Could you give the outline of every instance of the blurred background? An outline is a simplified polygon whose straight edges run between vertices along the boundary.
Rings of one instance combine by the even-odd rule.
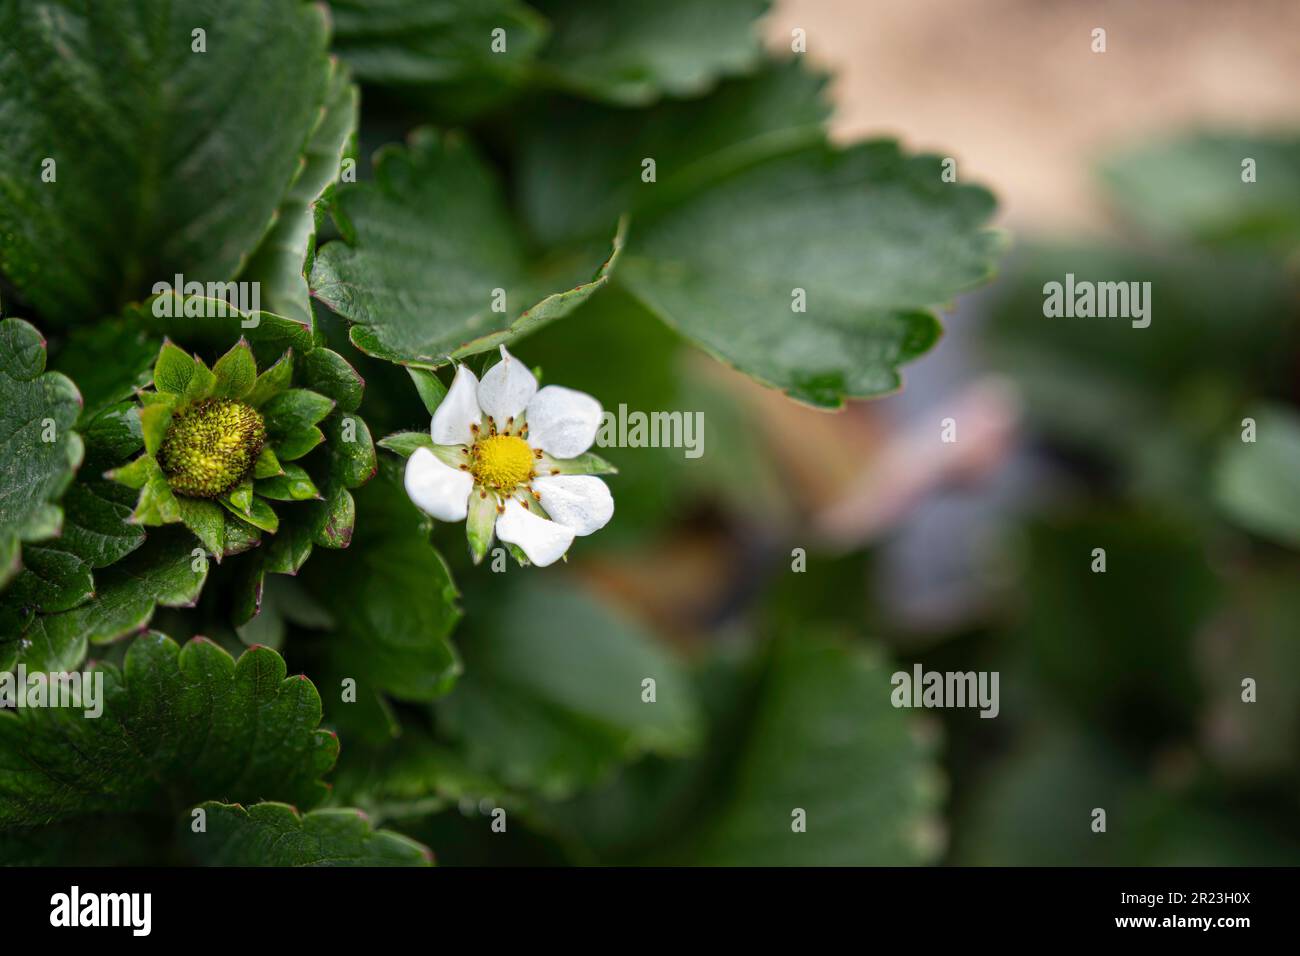
[[[901,393],[830,414],[803,407],[728,370],[677,339],[616,285],[515,349],[548,380],[589,391],[611,408],[704,412],[704,455],[688,460],[681,449],[610,448],[617,516],[547,577],[469,569],[459,527],[436,529],[468,611],[456,634],[467,672],[435,717],[435,732],[458,745],[404,755],[413,782],[422,761],[439,763],[437,795],[395,784],[390,742],[352,715],[333,719],[374,744],[373,759],[344,753],[338,794],[431,844],[444,864],[558,862],[1077,864],[1267,864],[1300,862],[1300,285],[1300,7],[1296,3],[780,0],[763,25],[773,51],[788,52],[792,29],[805,30],[810,61],[832,74],[833,136],[843,142],[882,135],[956,159],[959,178],[994,190],[1011,247],[993,284],[956,302],[937,347],[905,370]],[[974,710],[899,711],[888,705],[890,673],[924,669],[1000,673],[1000,716],[987,721]],[[1152,326],[1138,330],[1124,320],[1043,318],[1043,285],[1070,272],[1080,279],[1152,282]],[[607,648],[635,634],[661,649],[642,669],[660,674],[661,723],[644,727],[601,694]],[[372,428],[421,427],[402,373],[368,366]],[[518,806],[525,825],[503,840],[488,836],[485,806]],[[363,130],[363,141],[393,138],[407,123],[401,115]],[[1242,183],[1242,159],[1256,160],[1257,182]],[[1094,807],[1107,810],[1106,833],[1092,831]],[[1092,573],[1094,548],[1106,550],[1106,573]],[[1106,30],[1106,52],[1091,51],[1095,27]],[[1256,442],[1241,441],[1246,418],[1257,423]],[[791,829],[795,810],[806,811],[807,833]],[[940,440],[950,418],[957,441]]]

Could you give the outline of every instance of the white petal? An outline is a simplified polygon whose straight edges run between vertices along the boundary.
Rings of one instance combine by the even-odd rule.
[[[506,500],[504,512],[497,518],[496,529],[497,538],[505,542],[518,545],[533,564],[542,567],[548,566],[564,555],[574,538],[574,530],[541,517],[528,510],[515,499]]]
[[[531,371],[501,345],[500,350],[503,359],[485,373],[478,389],[478,402],[483,411],[492,416],[499,428],[510,418],[518,417],[524,410],[537,391],[537,382]]]
[[[541,504],[552,520],[570,528],[580,537],[590,534],[607,525],[614,512],[614,502],[608,487],[599,477],[582,475],[563,475],[534,478],[533,486],[540,496]]]
[[[556,385],[549,385],[539,390],[527,407],[528,441],[535,448],[539,448],[556,458],[567,459],[582,454],[593,444],[602,418],[602,407],[596,399],[582,392]]]
[[[431,425],[431,437],[436,445],[459,445],[472,443],[473,439],[470,425],[479,423],[482,415],[477,398],[479,383],[477,378],[467,365],[463,364],[458,367],[449,391],[433,414]]]
[[[417,448],[408,460],[404,477],[405,488],[408,495],[419,508],[440,521],[459,521],[466,518],[469,496],[472,490],[473,478],[468,472],[449,467],[426,448]]]

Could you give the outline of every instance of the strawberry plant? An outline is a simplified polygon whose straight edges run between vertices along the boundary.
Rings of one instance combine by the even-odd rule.
[[[703,651],[658,640],[644,621],[614,607],[588,559],[655,540],[700,497],[762,505],[765,477],[717,384],[737,372],[790,401],[828,411],[897,391],[905,365],[936,345],[940,308],[990,277],[1000,250],[991,193],[948,174],[949,163],[882,138],[842,145],[827,138],[826,80],[798,52],[768,53],[758,39],[765,0],[566,1],[0,0],[0,436],[0,672],[51,676],[44,706],[11,681],[0,716],[0,863],[425,864],[446,854],[462,862],[914,863],[935,859],[935,749],[888,700],[886,656],[825,626],[776,627]],[[656,449],[607,456],[597,437],[608,409],[671,409],[678,365],[697,361],[709,443],[695,472]],[[793,807],[819,823],[803,837],[789,826]]]

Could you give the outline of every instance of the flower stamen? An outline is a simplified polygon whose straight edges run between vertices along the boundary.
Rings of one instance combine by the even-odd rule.
[[[469,468],[478,483],[505,492],[509,492],[532,476],[533,451],[521,437],[503,434],[494,434],[474,443],[472,450],[472,464]]]

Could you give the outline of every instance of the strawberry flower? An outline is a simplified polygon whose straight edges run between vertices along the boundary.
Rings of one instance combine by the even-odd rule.
[[[466,521],[470,552],[475,563],[482,561],[494,537],[518,550],[531,563],[543,568],[564,557],[575,537],[588,535],[605,526],[613,515],[614,505],[610,489],[596,474],[612,473],[615,469],[590,452],[603,416],[600,403],[588,394],[553,384],[540,388],[532,372],[501,345],[501,360],[478,379],[466,365],[459,366],[449,391],[433,413],[429,435],[394,436],[380,443],[397,451],[410,450],[404,477],[406,493],[420,509],[441,522]]]

